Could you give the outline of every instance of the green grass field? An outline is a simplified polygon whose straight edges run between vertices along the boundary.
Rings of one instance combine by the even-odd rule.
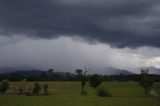
[[[157,98],[150,97],[146,97],[144,93],[142,88],[137,84],[139,83],[131,82],[106,82],[102,83],[102,86],[109,91],[112,95],[112,97],[100,97],[96,95],[96,91],[92,88],[88,86],[86,88],[88,92],[88,96],[82,96],[80,95],[81,87],[79,82],[40,82],[42,85],[46,83],[48,83],[50,92],[51,95],[46,96],[40,95],[42,96],[26,96],[11,94],[9,92],[0,96],[0,106],[160,106],[160,100]],[[10,83],[10,89],[14,88],[16,86],[20,86],[21,82],[13,82],[15,83]],[[33,82],[23,82],[23,85],[27,86],[29,85],[33,85]]]

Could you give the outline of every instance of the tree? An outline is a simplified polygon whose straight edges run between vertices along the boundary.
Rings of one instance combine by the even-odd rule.
[[[141,72],[139,85],[141,85],[144,89],[145,94],[148,95],[149,91],[152,89],[154,82],[153,81],[148,75],[149,70],[147,68],[146,70],[142,69]]]
[[[48,95],[48,84],[46,84],[43,86],[44,94],[44,95]]]
[[[82,69],[77,69],[76,72],[78,75],[81,75],[83,71]]]
[[[82,75],[81,80],[81,84],[83,90],[86,84],[87,80],[87,79],[86,75],[87,71],[85,71]]]
[[[47,72],[47,78],[48,76],[47,80],[52,80],[54,69],[49,69]]]
[[[82,86],[81,93],[83,95],[87,95],[87,90],[86,92],[85,87],[87,80],[86,73],[87,73],[86,69],[85,69],[84,73],[82,69],[77,69],[76,72],[78,75],[79,79],[81,82],[81,88]]]
[[[9,80],[14,81],[21,81],[22,80],[22,76],[17,72],[13,73],[9,75]]]
[[[38,95],[40,92],[41,88],[39,83],[37,81],[34,85],[33,92],[33,94]]]
[[[100,76],[96,74],[95,74],[91,76],[89,80],[90,84],[90,86],[95,88],[95,89],[101,84],[102,80],[101,76]]]
[[[50,72],[52,74],[54,71],[54,69],[49,69],[48,72]]]
[[[2,83],[0,85],[0,91],[1,93],[5,93],[9,88],[9,84],[8,81],[2,81]]]
[[[81,80],[81,84],[82,88],[81,93],[83,95],[87,95],[87,90],[86,92],[85,87],[87,80],[86,73],[88,72],[85,70],[84,74],[82,71]]]

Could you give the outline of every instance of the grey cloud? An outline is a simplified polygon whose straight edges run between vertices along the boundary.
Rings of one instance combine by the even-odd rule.
[[[9,66],[11,67],[25,65],[38,68],[47,70],[49,68],[53,68],[53,67],[58,71],[65,71],[74,72],[75,69],[80,68],[84,68],[85,65],[89,68],[91,69],[90,72],[94,71],[95,72],[100,72],[107,67],[111,67],[120,69],[124,69],[133,70],[133,72],[140,71],[138,70],[134,71],[134,69],[145,66],[153,66],[159,68],[160,68],[160,53],[159,55],[160,50],[159,48],[145,47],[136,49],[126,48],[112,48],[110,45],[104,44],[99,43],[95,45],[90,45],[86,43],[80,42],[78,42],[67,37],[61,37],[57,39],[42,39],[36,40],[30,39],[28,38],[20,42],[9,44],[11,45],[6,45],[0,46],[0,67]],[[8,38],[7,40],[8,40],[12,38]]]
[[[13,34],[21,34],[29,36],[29,37],[44,38],[58,37],[63,35],[68,36],[72,36],[76,35],[86,39],[91,39],[99,41],[104,43],[108,43],[114,46],[121,47],[130,47],[149,46],[160,47],[159,24],[160,22],[158,6],[159,4],[159,0],[92,0],[94,1],[86,0],[0,0],[0,33],[4,35],[9,36]]]

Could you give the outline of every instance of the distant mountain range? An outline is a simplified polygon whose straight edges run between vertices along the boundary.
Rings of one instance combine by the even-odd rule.
[[[114,68],[109,67],[104,69],[103,68],[102,73],[105,75],[121,75],[121,74],[125,75],[129,75],[136,74],[127,70],[122,70]]]
[[[142,67],[142,69],[148,69],[149,70],[149,74],[155,74],[160,75],[160,69],[153,67]]]
[[[20,66],[18,67],[2,67],[0,68],[0,72],[1,76],[3,74],[12,74],[17,73],[24,76],[37,76],[41,74],[42,72],[46,72],[45,71],[37,69],[32,67],[24,66]],[[108,67],[110,68],[106,68],[102,70],[100,70],[94,73],[108,75],[121,75],[119,74],[128,75],[136,74],[132,72],[127,70],[122,70],[114,68]],[[160,75],[160,69],[153,67],[143,67],[136,70],[145,69],[149,69],[149,74],[155,74]],[[62,75],[64,76],[68,73],[71,75],[75,75],[75,74],[68,72],[56,72],[54,73],[58,75]]]
[[[160,75],[160,69],[153,67],[144,67],[138,68],[133,71],[125,70],[118,69],[110,67],[106,67],[108,68],[101,69],[100,71],[95,72],[95,73],[107,75],[121,75],[121,74],[125,75],[140,74],[140,70],[143,69],[148,69],[149,70],[149,74],[153,74]]]
[[[36,70],[36,68],[24,65],[20,65],[22,66],[9,67],[0,67],[0,74],[9,73],[17,71],[32,70]]]
[[[9,73],[6,74],[16,74],[26,77],[33,76],[37,76],[41,75],[43,71],[39,70],[29,70],[25,71],[17,71]]]
[[[27,78],[27,79],[32,77],[34,80],[34,78],[38,78],[39,77],[40,78],[41,76],[42,80],[44,76],[45,78],[47,74],[47,76],[50,75],[48,76],[52,75],[47,71],[37,70],[28,70],[24,71],[16,71],[8,73],[4,73],[0,74],[0,79],[4,79],[8,78],[6,79],[13,77],[11,78],[15,78],[15,76],[17,80],[17,77],[26,78]],[[54,72],[54,76],[51,77],[54,78],[57,80],[69,80],[69,78],[76,78],[76,74],[71,73],[67,72]]]

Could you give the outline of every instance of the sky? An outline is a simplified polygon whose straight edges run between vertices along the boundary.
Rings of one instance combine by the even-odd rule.
[[[0,0],[0,67],[8,66],[12,67],[16,66],[25,65],[42,69],[54,68],[61,71],[68,71],[72,72],[78,68],[84,68],[86,65],[90,71],[99,71],[108,67],[131,70],[133,72],[138,72],[137,68],[146,66],[147,67],[152,66],[158,68],[160,68],[160,28],[160,0]]]

